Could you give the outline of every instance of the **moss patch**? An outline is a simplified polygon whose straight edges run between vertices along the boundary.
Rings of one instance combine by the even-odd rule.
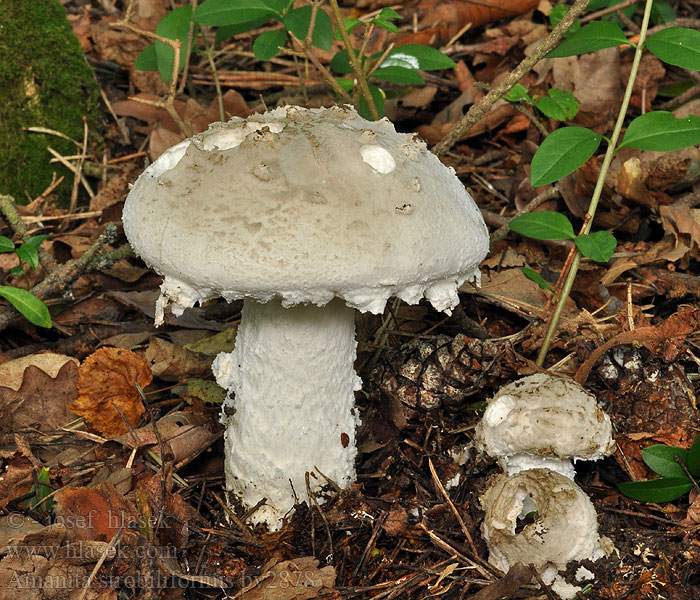
[[[96,132],[101,122],[98,110],[99,90],[90,68],[85,61],[78,41],[72,33],[64,8],[55,0],[0,0],[0,135],[0,193],[11,194],[20,202],[24,203],[28,197],[36,197],[50,185],[53,172],[67,176],[58,190],[59,200],[64,201],[70,197],[73,176],[69,171],[57,163],[50,164],[51,155],[47,152],[47,145],[64,155],[76,154],[77,146],[54,136],[24,132],[22,128],[36,126],[53,129],[81,142],[83,137],[83,116],[87,117],[91,132]]]

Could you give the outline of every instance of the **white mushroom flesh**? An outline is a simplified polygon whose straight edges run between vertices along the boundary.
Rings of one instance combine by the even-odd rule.
[[[597,529],[596,512],[589,498],[578,486],[565,476],[547,469],[532,469],[512,475],[502,474],[493,477],[481,498],[481,503],[485,513],[482,529],[482,534],[489,548],[489,562],[505,572],[516,562],[531,564],[542,571],[551,565],[558,570],[564,569],[569,561],[589,559],[596,560],[604,555]],[[533,520],[520,529],[519,521],[527,514],[533,512],[534,507],[536,511]]]
[[[595,398],[574,381],[545,374],[534,374],[502,387],[488,404],[483,418],[478,425],[475,437],[478,446],[492,457],[497,457],[502,466],[510,474],[529,468],[549,468],[573,479],[574,470],[570,459],[596,460],[610,454],[614,448],[610,418],[598,405]]]

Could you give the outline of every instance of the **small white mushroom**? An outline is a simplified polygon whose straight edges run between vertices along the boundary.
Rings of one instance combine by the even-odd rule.
[[[611,453],[614,448],[610,418],[598,405],[594,396],[572,380],[541,373],[526,377],[502,387],[488,404],[483,417],[477,427],[475,438],[478,447],[491,456],[497,458],[505,471],[510,474],[532,468],[549,468],[573,479],[575,473],[571,460],[597,460]]]
[[[458,304],[457,288],[465,281],[479,281],[478,265],[488,251],[488,233],[478,208],[457,177],[412,136],[397,133],[387,119],[368,123],[350,107],[311,109],[284,107],[259,115],[216,124],[164,154],[139,177],[126,200],[123,217],[125,233],[137,254],[164,277],[155,321],[161,322],[168,307],[176,314],[197,303],[220,296],[228,300],[245,299],[234,353],[218,355],[213,367],[218,382],[229,390],[222,415],[225,432],[225,467],[227,487],[249,507],[265,496],[268,504],[253,517],[276,529],[296,500],[306,497],[305,472],[311,472],[312,490],[325,483],[317,469],[344,488],[355,480],[355,428],[359,420],[352,405],[360,383],[352,368],[356,350],[353,309],[381,313],[392,295],[414,304],[424,297],[438,310],[448,312]]]
[[[489,562],[505,572],[516,562],[531,564],[541,573],[549,572],[549,581],[553,580],[559,570],[565,569],[568,562],[587,559],[596,560],[604,556],[610,543],[608,539],[599,537],[595,509],[587,495],[567,477],[548,469],[529,469],[513,475],[500,474],[493,477],[481,498],[481,503],[485,513],[482,529],[482,534],[489,548]]]

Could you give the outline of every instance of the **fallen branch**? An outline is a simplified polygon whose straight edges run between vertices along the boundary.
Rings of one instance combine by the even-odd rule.
[[[130,255],[134,251],[127,245],[122,246],[116,250],[108,252],[103,252],[105,246],[115,241],[117,234],[117,227],[111,222],[104,231],[83,255],[56,267],[46,278],[29,290],[34,296],[41,300],[57,296],[65,292],[76,279],[83,274],[92,270],[107,267],[115,261]],[[17,310],[10,306],[5,306],[0,311],[0,332],[8,326],[17,318],[21,316]]]

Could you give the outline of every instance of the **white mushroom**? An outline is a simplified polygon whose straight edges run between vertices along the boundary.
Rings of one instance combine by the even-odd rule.
[[[488,250],[488,234],[479,210],[456,176],[412,136],[397,133],[388,121],[367,122],[349,107],[314,109],[288,107],[216,125],[167,151],[137,179],[124,208],[124,230],[136,252],[164,278],[155,318],[160,323],[168,306],[175,313],[217,296],[245,300],[234,353],[218,355],[213,367],[218,382],[229,390],[224,412],[227,485],[248,507],[267,497],[267,505],[253,517],[275,529],[294,503],[296,494],[305,498],[305,473],[310,471],[313,488],[324,483],[317,469],[344,488],[355,479],[355,428],[359,419],[353,408],[355,391],[361,384],[352,367],[356,351],[353,308],[380,314],[391,295],[413,304],[425,296],[437,310],[448,312],[458,304],[457,288],[466,280],[479,281],[478,265]]]
[[[489,548],[489,562],[505,572],[516,562],[531,564],[542,574],[548,571],[548,579],[552,582],[557,571],[565,569],[569,561],[589,559],[596,560],[606,555],[603,546],[609,547],[610,541],[598,536],[596,512],[588,496],[567,477],[548,469],[532,469],[521,471],[514,475],[501,474],[493,477],[481,498],[481,503],[485,513],[482,529],[482,534]]]
[[[498,458],[503,469],[510,474],[532,468],[548,468],[573,479],[575,473],[571,460],[596,460],[610,454],[614,448],[610,418],[598,405],[594,396],[572,380],[541,373],[526,377],[502,387],[488,404],[483,417],[477,427],[475,436],[477,445],[490,456]]]

